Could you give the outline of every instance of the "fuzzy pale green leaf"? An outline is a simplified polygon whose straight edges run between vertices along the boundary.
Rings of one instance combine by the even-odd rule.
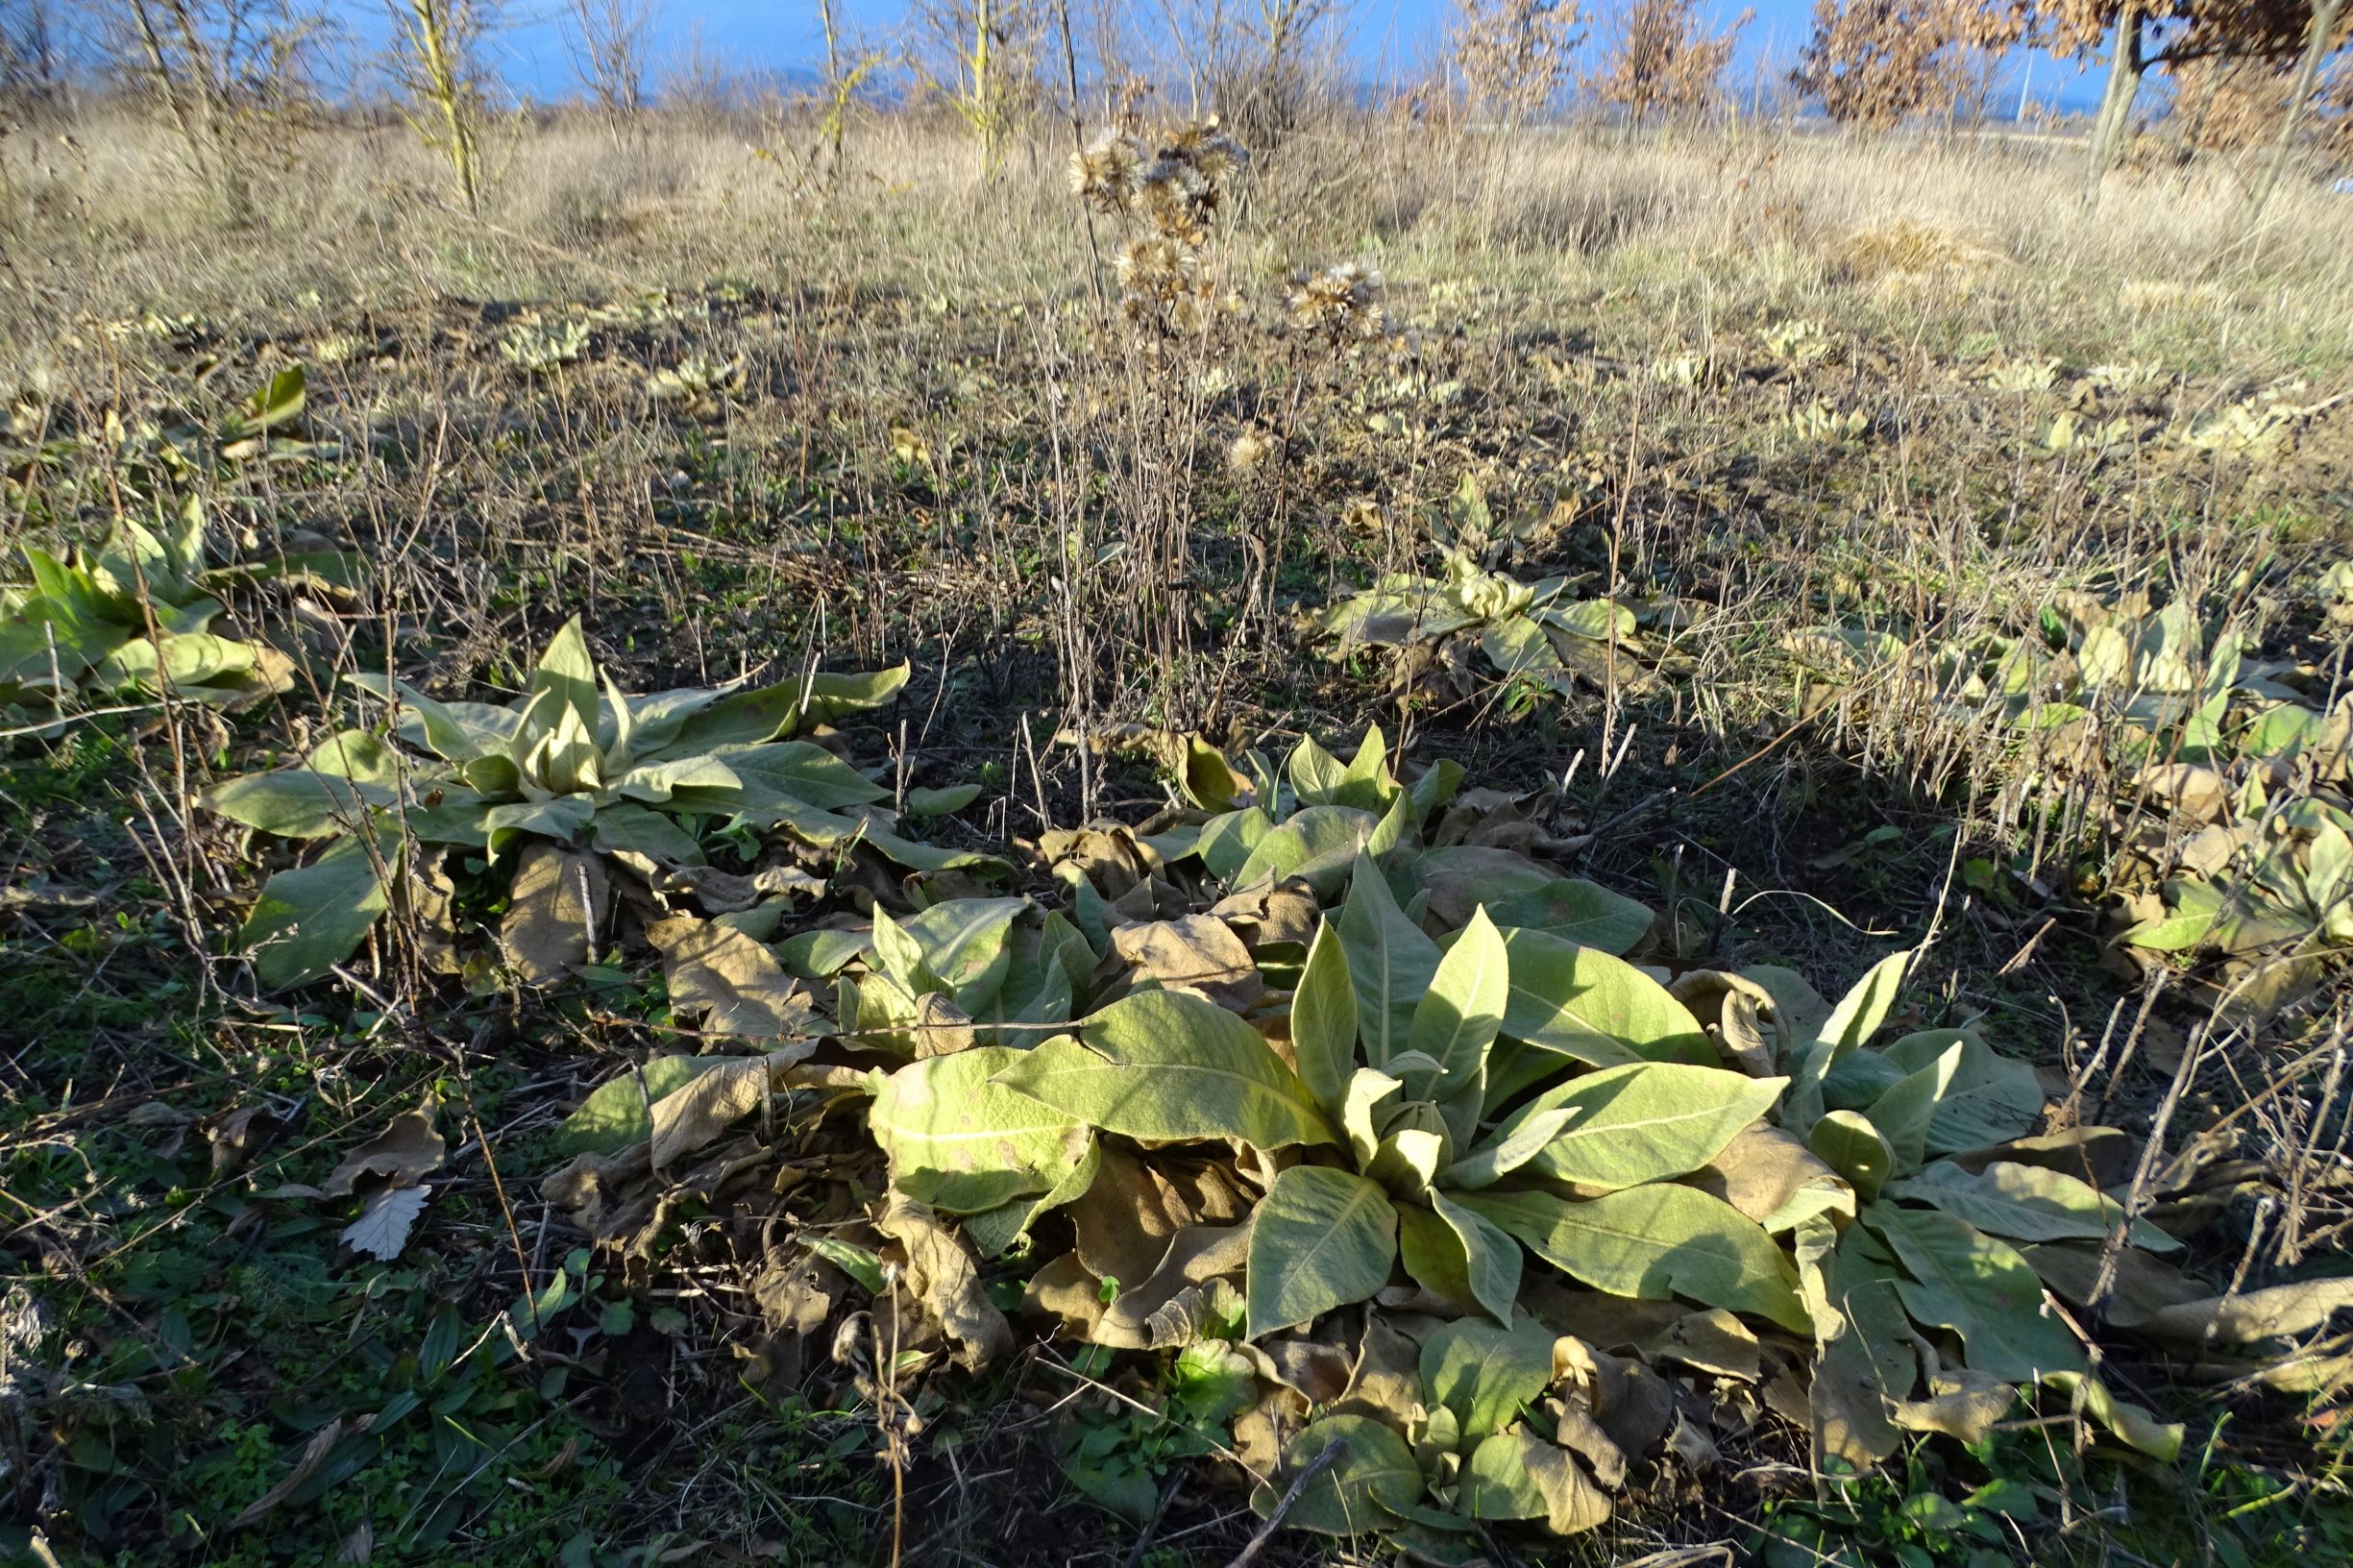
[[[869,1113],[869,1128],[890,1160],[892,1182],[916,1199],[946,1213],[974,1213],[1051,1188],[1082,1159],[1091,1138],[1084,1123],[992,1080],[1024,1053],[1006,1046],[980,1046],[915,1062],[883,1078]]]
[[[1537,1096],[1505,1125],[1508,1133],[1532,1116],[1559,1108],[1576,1114],[1567,1126],[1529,1161],[1530,1167],[1556,1179],[1598,1188],[1621,1188],[1670,1179],[1701,1168],[1769,1110],[1786,1084],[1782,1078],[1752,1079],[1733,1070],[1647,1061],[1581,1075]]]
[[[1661,1301],[1680,1294],[1705,1305],[1759,1314],[1797,1332],[1808,1332],[1812,1321],[1800,1298],[1793,1265],[1762,1228],[1721,1200],[1691,1188],[1659,1184],[1626,1189],[1582,1202],[1539,1192],[1460,1194],[1459,1202],[1517,1238],[1557,1268],[1598,1290]]]
[[[1253,1213],[1246,1283],[1250,1338],[1310,1321],[1334,1308],[1367,1299],[1386,1284],[1397,1254],[1397,1212],[1380,1187],[1353,1173],[1317,1165],[1295,1165],[1280,1173]]]
[[[1132,1138],[1167,1140],[1238,1139],[1263,1149],[1338,1141],[1302,1084],[1264,1041],[1236,1016],[1187,992],[1146,992],[1124,998],[1085,1021],[1080,1041],[1064,1036],[1024,1054],[997,1081],[1099,1128]]]

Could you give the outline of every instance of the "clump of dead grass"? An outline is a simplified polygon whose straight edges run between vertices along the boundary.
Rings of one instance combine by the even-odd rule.
[[[1825,269],[1833,280],[1844,282],[1871,283],[1897,278],[1924,278],[1942,281],[1966,280],[2009,265],[2009,257],[1985,239],[1957,228],[1908,215],[1852,230],[1826,248]]]

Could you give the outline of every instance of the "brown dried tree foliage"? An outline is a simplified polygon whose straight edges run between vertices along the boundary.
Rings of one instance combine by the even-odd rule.
[[[2353,164],[2353,54],[2335,59],[2323,75],[2316,98],[2316,110],[2318,119],[2318,138],[2328,161],[2341,168]]]
[[[2042,0],[2034,12],[2039,40],[2056,52],[2082,58],[2099,54],[2120,24],[2140,34],[2145,65],[2159,65],[2222,56],[2290,55],[2301,44],[2312,7],[2303,0]]]
[[[2211,60],[2189,62],[2172,71],[2178,90],[2173,114],[2187,146],[2202,152],[2235,153],[2265,144],[2275,131],[2286,104],[2290,82],[2286,74],[2263,62],[2239,60]]]
[[[2141,84],[2153,66],[2178,72],[2202,61],[2267,61],[2288,70],[2304,47],[2315,9],[2309,0],[2043,0],[2035,14],[2037,40],[2055,52],[2084,61],[2105,56],[2109,78],[2092,142],[2092,173],[2095,179],[2119,160]]]
[[[1569,58],[1583,40],[1582,12],[1576,0],[1456,0],[1456,18],[1449,32],[1449,45],[1468,101],[1480,110],[1516,123],[1541,111],[1554,100],[1567,77]]]
[[[1753,11],[1745,11],[1720,33],[1709,34],[1695,0],[1632,0],[1618,7],[1603,29],[1601,69],[1583,79],[1584,89],[1605,108],[1619,110],[1637,125],[1654,116],[1695,118],[1706,113],[1718,101],[1722,75],[1734,51],[1738,35],[1753,18]]]
[[[1817,0],[1812,34],[1791,77],[1792,84],[1838,122],[1885,130],[1920,112],[1955,110],[1978,77],[1973,65],[1986,52],[2005,49],[2026,36],[2031,18],[2024,3],[1980,3],[1976,0]]]

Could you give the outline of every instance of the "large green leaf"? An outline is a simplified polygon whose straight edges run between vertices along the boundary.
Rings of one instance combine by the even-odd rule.
[[[1087,1045],[1064,1036],[1042,1045],[1006,1069],[997,1081],[1102,1129],[1133,1138],[1168,1140],[1238,1139],[1262,1148],[1338,1141],[1298,1079],[1262,1040],[1236,1016],[1188,992],[1151,992],[1133,994],[1093,1016],[1080,1029]]]
[[[610,1155],[651,1136],[650,1106],[689,1082],[706,1067],[724,1059],[672,1054],[654,1057],[639,1067],[626,1070],[595,1089],[558,1128],[554,1144],[559,1155],[568,1157],[583,1153]]]
[[[1499,1322],[1508,1322],[1517,1298],[1524,1261],[1517,1240],[1434,1188],[1429,1195],[1430,1209],[1411,1204],[1398,1209],[1400,1261],[1412,1280],[1463,1311],[1483,1311]]]
[[[637,854],[670,867],[700,866],[706,862],[699,842],[671,817],[636,804],[622,802],[604,806],[596,812],[589,826],[594,847],[604,852]]]
[[[1661,1301],[1679,1293],[1707,1306],[1757,1313],[1796,1332],[1808,1333],[1812,1322],[1800,1298],[1794,1267],[1763,1229],[1729,1205],[1696,1188],[1661,1184],[1629,1188],[1588,1201],[1570,1201],[1543,1192],[1461,1194],[1458,1201],[1517,1238],[1562,1271],[1599,1290]]]
[[[946,986],[959,1006],[978,1017],[993,1002],[1013,966],[1011,943],[1015,921],[1031,904],[1025,896],[944,899],[896,923],[898,931],[915,943],[926,970]],[[880,919],[876,921],[877,936],[884,927]]]
[[[309,865],[278,872],[266,883],[239,932],[239,944],[254,955],[255,975],[265,988],[274,990],[315,981],[351,954],[388,906],[387,891],[377,869],[380,859],[386,873],[399,874],[404,843],[397,831],[380,830],[373,845],[360,837],[340,838]]]
[[[890,1159],[892,1183],[909,1195],[944,1212],[973,1214],[1019,1197],[1048,1190],[1082,1159],[1091,1139],[1086,1124],[991,1080],[1025,1053],[1009,1046],[980,1046],[915,1062],[881,1080],[869,1114],[870,1129]]]
[[[1881,960],[1835,1006],[1814,1041],[1802,1051],[1783,1122],[1802,1137],[1823,1112],[1823,1082],[1841,1060],[1870,1040],[1891,1012],[1914,954],[1905,949]]]
[[[1293,998],[1290,1014],[1290,1037],[1300,1078],[1329,1117],[1339,1118],[1344,1106],[1349,1081],[1357,1066],[1358,1006],[1346,954],[1333,921],[1321,919]]]
[[[791,801],[826,810],[874,803],[891,797],[889,790],[872,782],[830,751],[804,742],[777,742],[712,754],[736,775],[744,811],[769,810],[777,801]]]
[[[726,759],[706,755],[638,764],[609,782],[610,794],[630,799],[657,804],[671,801],[678,791],[684,789],[712,794],[733,791],[741,793],[742,781]]]
[[[1409,1096],[1440,1100],[1477,1078],[1503,1019],[1508,994],[1508,953],[1499,933],[1483,909],[1479,909],[1441,960],[1414,1013],[1407,1048],[1429,1057],[1441,1068],[1434,1081],[1415,1073],[1402,1073]]]
[[[0,614],[0,700],[22,700],[21,694],[43,693],[43,702],[73,689],[78,679],[89,666],[131,638],[130,629],[104,622],[61,621],[53,617],[54,601],[37,597],[13,614]]]
[[[1213,875],[1225,882],[1233,882],[1239,870],[1247,864],[1256,845],[1274,828],[1272,820],[1261,806],[1253,805],[1214,818],[1203,824],[1195,842],[1195,852]]]
[[[1422,886],[1450,890],[1458,887],[1466,897],[1447,900],[1459,907],[1484,902],[1492,914],[1502,903],[1541,892],[1567,878],[1515,851],[1487,845],[1445,845],[1423,850],[1413,862],[1414,880]],[[1508,927],[1525,922],[1498,919],[1498,925]]]
[[[1935,1108],[1958,1066],[1962,1049],[1957,1043],[1892,1085],[1875,1099],[1866,1114],[1873,1126],[1884,1137],[1895,1159],[1894,1170],[1900,1174],[1917,1171],[1925,1158],[1925,1143]]]
[[[1863,1209],[1860,1219],[1890,1245],[1908,1276],[1896,1285],[1906,1311],[1918,1321],[1953,1330],[1962,1338],[1967,1364],[1974,1370],[2013,1383],[2030,1383],[2050,1372],[2085,1370],[2083,1350],[2061,1319],[2046,1313],[2042,1287],[2032,1268],[2017,1251],[1951,1214],[1882,1202]]]
[[[89,678],[105,689],[135,687],[146,692],[166,688],[177,695],[254,669],[265,651],[257,645],[200,632],[181,635],[165,634],[160,647],[145,637],[125,642],[95,666]]]
[[[518,834],[530,834],[564,843],[576,842],[596,814],[594,803],[588,796],[575,794],[543,800],[515,801],[489,807],[479,819],[495,859]]]
[[[1334,804],[1334,796],[1347,776],[1347,767],[1311,736],[1304,736],[1287,758],[1286,769],[1294,796],[1304,806]]]
[[[1397,1523],[1391,1509],[1416,1507],[1423,1493],[1424,1481],[1411,1450],[1397,1431],[1366,1415],[1335,1415],[1311,1423],[1286,1445],[1283,1475],[1295,1476],[1305,1471],[1336,1439],[1343,1445],[1336,1462],[1309,1482],[1284,1519],[1289,1527],[1336,1536],[1378,1532]],[[1271,1513],[1282,1492],[1278,1485],[1262,1485],[1252,1498],[1252,1507],[1262,1516]]]
[[[312,746],[302,761],[302,768],[343,779],[389,787],[399,783],[405,760],[379,735],[366,729],[347,728],[333,732]],[[445,770],[427,768],[415,770],[422,778],[437,782],[448,775]]]
[[[410,686],[379,673],[352,672],[342,677],[348,682],[389,702],[396,701],[404,710],[398,729],[403,739],[424,746],[450,763],[471,762],[490,751],[502,751],[511,738],[517,716],[507,711],[478,704],[444,704]]]
[[[1939,1030],[1907,1035],[1889,1043],[1881,1054],[1904,1072],[1919,1071],[1957,1042],[1963,1049],[1959,1063],[1938,1102],[1925,1139],[1926,1154],[1938,1155],[2000,1143],[2027,1133],[2043,1111],[2044,1093],[2031,1065],[2002,1056],[1969,1030]]]
[[[1296,876],[1307,880],[1320,898],[1336,892],[1360,847],[1368,842],[1379,827],[1379,820],[1370,813],[1347,806],[1313,804],[1259,837],[1232,879],[1236,887],[1247,887],[1270,876],[1278,880]]]
[[[1329,1310],[1369,1298],[1386,1284],[1397,1254],[1398,1215],[1384,1189],[1360,1175],[1328,1167],[1301,1164],[1282,1171],[1256,1208],[1251,1221],[1246,1284],[1248,1334],[1252,1338],[1310,1321]]]
[[[1893,1197],[1930,1205],[1995,1236],[2032,1242],[2076,1239],[2104,1240],[2125,1221],[2122,1206],[2078,1178],[2057,1169],[2008,1162],[1994,1162],[1973,1174],[1949,1162],[1937,1162],[1916,1178],[1895,1184],[1888,1192]],[[2135,1220],[2128,1237],[2132,1244],[2152,1251],[2176,1251],[2182,1243],[2146,1220]]]
[[[1499,926],[1540,931],[1549,936],[1615,955],[1630,950],[1649,932],[1654,917],[1649,907],[1581,878],[1556,878],[1532,891],[1508,894],[1489,903],[1489,913]]]
[[[595,664],[587,647],[578,616],[567,621],[548,645],[532,674],[528,695],[534,699],[551,693],[576,716],[585,735],[593,738],[598,730],[600,702],[599,684]]]
[[[1535,931],[1514,930],[1502,933],[1509,957],[1510,992],[1501,1031],[1507,1036],[1592,1066],[1610,1067],[1645,1061],[1716,1061],[1716,1055],[1698,1020],[1657,982],[1613,955]]]
[[[391,788],[298,769],[247,774],[223,782],[203,793],[199,799],[209,809],[252,828],[292,839],[319,838],[356,831],[367,819],[369,807],[388,805],[398,796]]]
[[[1047,1191],[1016,1199],[996,1209],[963,1216],[961,1223],[965,1235],[985,1257],[998,1257],[1011,1249],[1042,1214],[1077,1200],[1091,1189],[1101,1169],[1101,1143],[1091,1139],[1081,1159]]]
[[[913,667],[904,662],[897,666],[868,672],[821,672],[809,676],[805,683],[805,703],[800,717],[835,723],[853,715],[879,710],[895,700],[910,680]]]
[[[1543,1519],[1554,1534],[1569,1535],[1597,1528],[1608,1518],[1609,1499],[1587,1476],[1579,1460],[1567,1450],[1522,1428],[1489,1436],[1473,1450],[1462,1470],[1457,1505],[1472,1518],[1484,1520]]]
[[[1334,802],[1384,814],[1390,806],[1395,788],[1387,766],[1385,738],[1378,723],[1369,726],[1333,794]]]
[[[1358,1025],[1368,1064],[1378,1068],[1408,1048],[1417,1004],[1432,984],[1442,958],[1435,943],[1400,910],[1379,868],[1369,855],[1356,856],[1338,926],[1358,1004]]]
[[[1679,1176],[1703,1166],[1772,1106],[1787,1080],[1752,1079],[1733,1070],[1644,1061],[1574,1078],[1539,1095],[1503,1125],[1507,1136],[1531,1118],[1559,1108],[1577,1113],[1568,1125],[1532,1159],[1530,1167],[1557,1179],[1599,1188],[1628,1188]]]
[[[1523,1316],[1507,1327],[1478,1318],[1464,1318],[1434,1331],[1423,1343],[1418,1365],[1426,1402],[1452,1411],[1462,1439],[1482,1438],[1503,1430],[1553,1382],[1555,1333],[1532,1317]]]
[[[1479,635],[1479,648],[1490,663],[1506,677],[1553,675],[1562,670],[1560,657],[1539,624],[1527,616],[1516,616],[1509,620],[1482,628]]]
[[[1856,1196],[1865,1203],[1875,1200],[1897,1168],[1896,1155],[1891,1145],[1867,1115],[1856,1111],[1838,1109],[1826,1112],[1807,1134],[1806,1147],[1853,1187]]]
[[[1459,1189],[1475,1189],[1488,1186],[1537,1158],[1564,1130],[1583,1116],[1583,1107],[1556,1107],[1515,1116],[1486,1139],[1436,1174],[1438,1183]]]
[[[791,736],[803,722],[803,680],[797,678],[764,687],[748,687],[719,694],[667,694],[699,697],[706,699],[677,703],[674,709],[647,717],[640,744],[645,755],[679,755],[732,747],[754,746]]]
[[[1406,788],[1407,802],[1417,828],[1428,821],[1433,813],[1453,799],[1465,776],[1465,771],[1459,763],[1451,758],[1439,758],[1432,764]]]

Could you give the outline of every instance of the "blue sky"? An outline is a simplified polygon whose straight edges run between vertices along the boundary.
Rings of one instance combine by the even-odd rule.
[[[747,71],[805,67],[822,55],[814,0],[655,0],[659,10],[657,55],[675,54],[697,36],[707,53]],[[1360,72],[1369,79],[1413,75],[1435,52],[1453,11],[1451,0],[1341,0],[1350,19],[1351,51]],[[561,14],[560,0],[524,0],[527,9],[509,13],[516,24],[500,39],[508,81],[524,91],[551,96],[570,90],[571,75],[559,23],[545,18]],[[1721,23],[1747,8],[1755,11],[1733,69],[1739,79],[1752,80],[1758,67],[1785,69],[1809,31],[1813,0],[1714,0],[1709,7]],[[2060,98],[2071,108],[2096,100],[2096,86],[2070,65],[2036,57],[2029,67],[2022,56],[2008,68],[2013,92],[2026,71],[2026,85],[2039,103]],[[905,15],[904,0],[840,0],[850,26],[879,38],[895,34]],[[1145,0],[1127,0],[1141,17],[1157,19],[1158,8]]]

